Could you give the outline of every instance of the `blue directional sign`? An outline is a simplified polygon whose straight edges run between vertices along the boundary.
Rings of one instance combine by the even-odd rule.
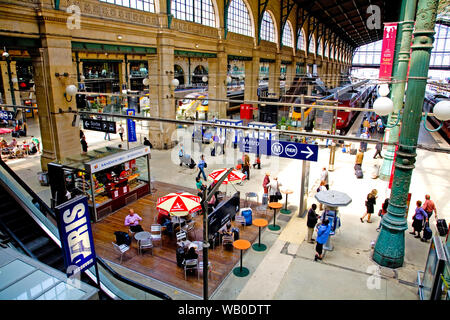
[[[251,138],[246,137],[240,141],[240,151],[250,153],[288,158],[292,159],[312,161],[318,161],[318,145],[304,144],[286,141],[270,140]]]

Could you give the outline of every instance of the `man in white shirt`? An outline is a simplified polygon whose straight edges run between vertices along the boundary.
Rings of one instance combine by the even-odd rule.
[[[321,173],[321,178],[320,176],[321,183],[322,181],[326,184],[324,184],[327,190],[329,190],[328,177],[328,172],[326,168],[324,166],[323,169]]]

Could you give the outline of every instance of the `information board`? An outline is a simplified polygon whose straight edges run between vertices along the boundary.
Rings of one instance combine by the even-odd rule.
[[[83,119],[83,128],[87,130],[99,131],[102,132],[116,134],[116,123],[112,121],[99,120],[91,119]]]

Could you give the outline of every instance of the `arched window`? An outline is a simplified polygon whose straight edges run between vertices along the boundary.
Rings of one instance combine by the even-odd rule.
[[[148,12],[155,13],[155,1],[153,0],[99,0],[102,2],[106,2],[108,3],[117,5],[131,8]]]
[[[323,39],[319,38],[318,45],[318,53],[316,54],[321,55],[323,56],[323,47],[322,40]]]
[[[335,58],[334,57],[334,49],[335,48],[331,47],[330,56],[331,59]]]
[[[261,27],[261,39],[264,40],[271,42],[275,42],[275,29],[273,21],[271,16],[266,10],[263,15],[263,17]]]
[[[178,19],[183,20],[189,21],[201,24],[212,27],[216,27],[215,20],[215,15],[214,8],[210,0],[171,0],[171,12],[174,17]]]
[[[298,34],[297,45],[297,49],[300,50],[304,50],[305,52],[305,35],[303,29],[301,29]]]
[[[247,7],[243,1],[244,0],[231,0],[228,10],[228,16],[227,21],[228,31],[240,34],[247,36],[253,37],[252,27],[250,18],[249,13]]]
[[[328,57],[328,43],[325,43],[324,49],[323,56]]]
[[[289,22],[286,22],[283,32],[282,43],[285,46],[289,47],[293,47],[293,41],[292,30],[291,26]]]
[[[313,35],[311,35],[309,39],[310,40],[309,43],[308,52],[311,53],[315,53],[315,39]]]

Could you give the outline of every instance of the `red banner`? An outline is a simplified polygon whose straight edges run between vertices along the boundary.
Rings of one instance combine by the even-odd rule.
[[[396,37],[397,29],[397,23],[385,23],[384,30],[380,63],[379,80],[390,80],[391,77],[394,58]]]

